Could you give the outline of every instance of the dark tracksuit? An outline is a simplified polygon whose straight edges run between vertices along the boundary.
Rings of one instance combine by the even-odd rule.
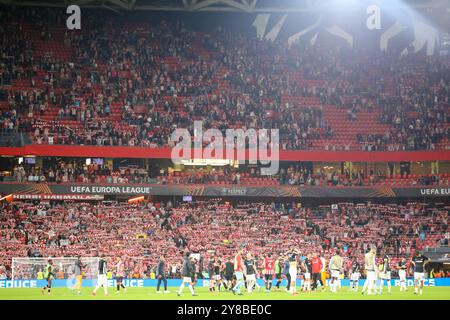
[[[283,273],[286,277],[287,281],[287,285],[286,288],[288,292],[290,290],[291,280],[291,276],[289,272],[290,265],[288,260],[287,259],[284,263],[283,269]]]
[[[167,291],[167,282],[165,268],[165,262],[163,261],[159,261],[159,262],[156,269],[156,276],[158,280],[157,285],[157,291],[161,290],[160,289],[161,282],[164,282],[164,290]]]
[[[195,270],[189,258],[185,258],[183,262],[181,273],[182,277],[190,277],[192,278],[195,272]]]

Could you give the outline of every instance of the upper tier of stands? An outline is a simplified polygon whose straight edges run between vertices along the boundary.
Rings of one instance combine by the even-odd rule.
[[[192,129],[194,120],[202,120],[205,128],[253,128],[280,129],[281,148],[295,150],[437,150],[449,148],[450,128],[449,100],[450,66],[448,57],[422,57],[415,55],[400,56],[390,53],[363,52],[343,47],[329,48],[297,44],[289,48],[285,45],[232,34],[222,30],[211,30],[208,34],[187,29],[181,21],[151,23],[112,19],[107,13],[87,12],[81,31],[68,31],[61,15],[35,9],[4,9],[0,25],[0,129],[6,132],[17,131],[27,132],[35,143],[101,145],[171,146],[170,135],[175,127]]]

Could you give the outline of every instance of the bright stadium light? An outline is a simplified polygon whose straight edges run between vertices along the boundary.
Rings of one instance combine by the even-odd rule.
[[[137,196],[139,197],[135,197],[128,200],[128,203],[135,203],[143,201],[146,198],[143,196]]]
[[[10,194],[5,196],[1,198],[0,197],[0,201],[6,200],[7,201],[11,201],[13,197],[13,196],[14,195]]]

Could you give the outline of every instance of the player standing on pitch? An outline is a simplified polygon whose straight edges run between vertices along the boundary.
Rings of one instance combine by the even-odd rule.
[[[236,283],[232,290],[233,293],[239,295],[243,295],[240,291],[241,286],[245,285],[244,284],[243,273],[244,269],[242,257],[243,250],[244,249],[240,248],[234,259],[234,270],[236,279]]]
[[[362,294],[364,294],[367,288],[367,294],[370,295],[374,294],[373,290],[375,290],[376,278],[376,250],[373,246],[365,255],[365,262],[366,280],[363,285]]]
[[[220,286],[224,284],[222,280],[221,272],[220,271],[222,263],[218,256],[216,256],[214,260],[213,268],[213,272],[214,288],[218,291],[216,292],[220,292]],[[223,286],[226,287],[226,285]]]
[[[264,260],[264,280],[266,289],[266,293],[270,293],[272,287],[273,275],[274,275],[275,261],[272,257],[271,253],[270,252]]]
[[[83,268],[87,267],[86,266],[82,264],[80,256],[78,256],[77,260],[75,263],[75,276],[76,282],[74,288],[78,292],[76,293],[81,294],[82,283],[83,275]]]
[[[108,290],[107,271],[107,263],[105,259],[103,253],[99,261],[98,270],[98,282],[92,293],[95,296],[98,289],[99,289],[102,285],[104,290],[105,296],[108,296]]]
[[[275,283],[276,291],[278,291],[281,289],[279,287],[282,281],[283,260],[283,257],[280,256],[275,262],[275,277],[277,280],[276,285]]]
[[[292,247],[289,253],[287,253],[288,255],[289,264],[290,286],[290,293],[293,295],[297,295],[296,285],[296,281],[298,272],[298,257],[300,253],[298,249],[293,247]]]
[[[223,273],[225,281],[224,284],[225,288],[228,288],[228,290],[232,290],[234,285],[233,275],[234,273],[234,268],[233,259],[234,258],[230,257],[229,258],[225,264],[224,266]],[[226,287],[225,285],[226,283]]]
[[[252,293],[254,287],[256,283],[256,266],[255,261],[252,257],[251,253],[249,251],[247,254],[247,258],[244,262],[244,269],[246,277],[248,293]]]
[[[54,272],[54,268],[52,259],[50,259],[49,258],[48,263],[45,269],[45,279],[47,280],[47,284],[43,289],[42,287],[41,292],[43,295],[46,289],[48,290],[48,294],[50,295],[52,282],[55,276]]]
[[[402,259],[398,264],[397,268],[400,281],[400,292],[405,291],[407,291],[406,280],[406,273],[407,267],[406,260],[407,259],[403,258]]]
[[[192,296],[197,296],[197,295],[194,290],[193,284],[192,277],[195,273],[195,272],[194,268],[190,259],[190,254],[191,253],[187,252],[184,257],[181,274],[183,278],[182,283],[177,293],[178,296],[181,296],[181,294],[186,284],[188,284],[189,291],[191,292]]]
[[[352,263],[352,272],[350,278],[350,291],[353,291],[358,292],[359,281],[360,275],[360,266],[356,259]]]
[[[215,259],[212,257],[210,257],[208,263],[207,267],[209,278],[209,291],[212,292],[213,292],[215,287],[214,270]]]
[[[192,277],[192,287],[195,288],[195,286],[198,282],[198,275],[200,272],[200,267],[201,263],[200,260],[195,259],[190,257],[189,261],[190,260],[192,268],[191,279]]]
[[[283,263],[283,274],[286,278],[287,282],[285,290],[286,292],[290,292],[291,281],[291,277],[289,272],[290,266],[289,257],[287,254]]]
[[[379,294],[382,294],[384,285],[384,281],[386,280],[388,288],[388,293],[391,294],[391,273],[390,260],[390,256],[386,254],[384,254],[382,262],[382,266],[380,276],[380,281]]]
[[[339,278],[342,271],[343,261],[341,257],[340,256],[340,250],[336,249],[334,254],[330,261],[329,265],[331,277],[330,286],[330,291],[334,293],[336,293]]]
[[[428,262],[428,259],[418,251],[416,251],[414,256],[411,262],[413,264],[414,268],[414,281],[415,287],[414,294],[418,295],[418,291],[420,288],[419,292],[421,296],[423,292],[424,281],[425,277],[425,266]]]
[[[322,291],[324,291],[324,285],[321,278],[322,262],[321,258],[320,258],[319,254],[315,253],[311,262],[312,268],[312,289],[313,291],[317,290],[318,284],[319,281],[321,284]]]
[[[123,280],[125,275],[124,266],[124,264],[121,258],[119,257],[117,258],[116,269],[116,276],[115,274],[116,280],[116,286],[117,290],[116,293],[117,295],[120,291],[120,288],[123,288],[124,293],[126,293],[127,289],[123,284]]]
[[[307,292],[311,292],[311,275],[312,271],[311,254],[307,254],[307,255],[303,263],[304,265],[305,272],[304,273],[304,281],[302,291]]]
[[[165,283],[164,284],[164,293],[169,293],[171,292],[167,290],[167,283],[165,267],[166,267],[165,260],[166,259],[162,256],[161,256],[156,269],[156,278],[158,279],[157,286],[157,293],[161,293],[160,288],[161,282]]]

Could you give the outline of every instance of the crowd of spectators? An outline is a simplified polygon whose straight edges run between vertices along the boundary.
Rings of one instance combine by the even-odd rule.
[[[284,44],[231,34],[224,29],[212,30],[207,34],[188,30],[182,21],[157,23],[150,28],[146,23],[132,28],[126,18],[113,20],[106,12],[87,13],[83,29],[76,32],[61,31],[62,21],[49,10],[28,9],[18,10],[6,9],[2,14],[2,25],[0,82],[8,87],[5,98],[10,112],[2,114],[0,122],[5,126],[29,132],[35,143],[58,144],[157,146],[171,146],[170,136],[174,128],[193,128],[193,120],[202,120],[205,128],[276,128],[280,130],[280,144],[283,149],[313,149],[313,141],[326,140],[329,151],[338,149],[332,140],[336,133],[332,125],[324,122],[328,104],[347,110],[349,120],[356,124],[361,110],[374,112],[373,123],[389,124],[389,129],[382,135],[377,134],[350,136],[348,143],[360,144],[367,150],[388,150],[392,144],[403,150],[430,150],[449,137],[449,65],[447,59],[435,57],[419,59],[411,56],[402,57],[388,53],[370,53],[344,47],[326,48],[296,44],[289,48]],[[283,96],[317,97],[319,103],[282,102]],[[54,44],[62,47],[66,55],[61,56],[52,52]],[[38,53],[36,49],[47,45],[49,50]],[[293,75],[301,75],[302,82]],[[354,149],[350,144],[345,150]]]
[[[362,171],[345,169],[341,174],[335,170],[334,171],[321,168],[315,172],[298,166],[291,166],[287,168],[281,168],[279,178],[281,184],[309,186],[364,186],[383,185],[398,184],[414,186],[433,185],[447,185],[450,181],[450,175],[446,174],[389,174],[372,170],[366,174]]]
[[[337,207],[321,206],[314,208],[303,208],[295,204],[256,203],[231,204],[213,200],[203,202],[184,203],[175,206],[171,203],[144,203],[132,205],[118,202],[86,203],[73,203],[17,202],[1,204],[0,242],[2,247],[0,254],[0,264],[10,268],[12,257],[44,257],[81,256],[85,257],[102,255],[127,257],[128,269],[142,277],[154,268],[161,254],[166,257],[168,265],[179,269],[182,259],[182,252],[188,250],[206,257],[212,253],[225,258],[233,255],[242,244],[257,257],[269,252],[279,255],[295,245],[303,254],[321,251],[327,258],[335,248],[340,248],[345,258],[361,260],[370,245],[376,245],[379,257],[385,253],[392,255],[394,264],[400,257],[409,257],[417,250],[429,246],[448,245],[450,234],[448,228],[448,207],[414,203],[389,205],[341,203]]]
[[[17,115],[15,110],[14,109],[10,111],[1,111],[0,114],[0,132],[10,133],[14,132],[15,129],[17,125]]]
[[[338,186],[345,187],[387,185],[396,184],[410,186],[447,186],[450,182],[450,175],[446,174],[407,174],[399,175],[395,174],[391,175],[380,172],[371,172],[367,175],[362,172],[359,172],[346,170],[341,174],[335,171],[320,169],[316,172],[292,166],[287,168],[281,168],[278,175],[267,177],[262,177],[256,172],[242,172],[230,170],[213,170],[209,172],[198,171],[194,172],[176,172],[163,176],[158,177],[157,183],[166,184],[225,184],[248,185],[286,185],[336,187]]]
[[[299,186],[346,187],[384,185],[398,184],[409,186],[448,186],[450,182],[450,175],[445,173],[439,174],[415,174],[391,175],[381,172],[370,171],[367,175],[362,171],[345,169],[342,173],[321,168],[315,172],[300,166],[281,167],[278,174],[269,177],[261,176],[258,168],[249,168],[245,170],[238,170],[227,166],[215,168],[211,170],[201,169],[169,172],[161,169],[159,175],[152,175],[149,169],[140,168],[138,165],[114,167],[110,164],[102,164],[60,160],[52,164],[45,164],[44,168],[35,165],[21,164],[17,165],[12,168],[10,177],[2,177],[2,181],[29,182],[75,183],[142,184],[162,184],[166,185],[181,184],[222,184],[243,185],[294,185]]]
[[[111,165],[104,164],[102,165],[95,163],[89,164],[78,162],[64,161],[60,160],[53,165],[46,165],[45,169],[37,166],[20,164],[15,166],[11,172],[14,181],[21,182],[30,182],[71,183],[109,183],[116,184],[139,183],[149,183],[155,180],[150,179],[148,171],[137,166],[124,166],[113,169]]]

